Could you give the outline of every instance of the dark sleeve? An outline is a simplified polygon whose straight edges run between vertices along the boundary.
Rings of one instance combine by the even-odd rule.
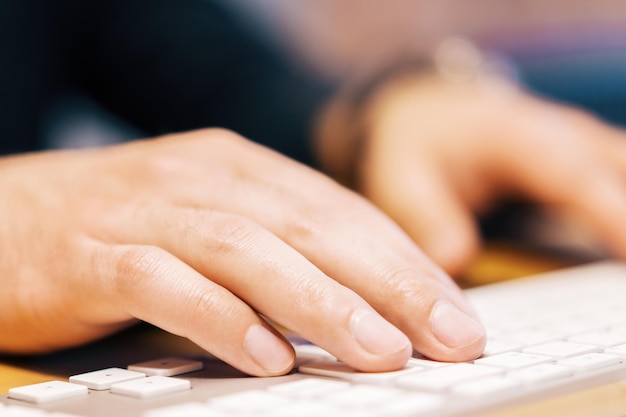
[[[290,63],[268,44],[248,30],[235,16],[208,0],[111,0],[97,3],[87,2],[90,6],[81,10],[81,14],[89,13],[90,17],[72,36],[87,34],[76,49],[75,76],[85,90],[108,108],[150,135],[206,127],[225,127],[306,163],[312,163],[309,141],[311,125],[316,113],[331,92],[329,87]]]

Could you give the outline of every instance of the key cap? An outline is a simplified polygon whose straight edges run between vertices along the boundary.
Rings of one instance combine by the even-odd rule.
[[[366,411],[360,410],[348,410],[334,407],[317,402],[307,401],[300,401],[281,408],[277,410],[273,410],[263,415],[267,417],[322,417],[377,417]]]
[[[491,356],[502,353],[513,351],[517,351],[521,350],[523,346],[517,343],[512,342],[508,342],[496,340],[488,340],[482,355],[484,357]]]
[[[267,388],[268,392],[286,396],[291,398],[308,399],[325,396],[342,390],[348,389],[351,385],[349,382],[345,381],[310,378],[274,385]]]
[[[60,381],[52,381],[48,382],[40,383],[10,389],[7,397],[34,403],[39,404],[86,395],[89,392],[86,386]]]
[[[492,366],[509,370],[519,369],[524,367],[552,361],[551,357],[532,354],[516,352],[508,352],[502,354],[481,358],[474,361],[475,364],[479,365]]]
[[[189,380],[159,376],[152,376],[114,384],[111,387],[111,392],[117,394],[139,398],[151,398],[180,391],[189,390],[191,386]]]
[[[624,358],[626,357],[626,344],[622,344],[622,345],[615,346],[605,350],[605,353],[616,355],[621,357]]]
[[[250,390],[213,398],[208,401],[209,407],[224,411],[230,414],[245,413],[252,415],[274,410],[291,405],[294,401],[284,397],[261,390]]]
[[[353,385],[350,389],[341,391],[331,395],[324,397],[324,402],[341,408],[356,409],[365,409],[374,408],[382,404],[388,404],[401,399],[407,395],[406,391],[397,389],[378,386],[360,385]]]
[[[353,382],[377,384],[383,385],[386,384],[391,384],[400,376],[420,371],[422,368],[418,366],[407,367],[401,370],[388,372],[374,373],[366,373],[357,371],[350,367],[340,362],[320,361],[304,365],[299,368],[300,373],[323,376],[345,379]]]
[[[602,347],[609,347],[618,345],[626,343],[626,335],[618,332],[608,330],[610,331],[599,331],[583,333],[576,336],[571,337],[567,340],[578,343],[582,343],[593,344]]]
[[[557,362],[560,365],[571,367],[576,371],[582,372],[613,365],[620,363],[620,357],[616,355],[601,353],[591,353],[583,355],[564,359]]]
[[[3,408],[0,403],[0,416],[5,417],[49,417],[45,411],[33,408],[17,406],[10,406]]]
[[[511,379],[500,376],[493,376],[495,377],[484,378],[475,380],[461,384],[452,387],[452,392],[456,394],[472,396],[487,395],[511,391],[519,387],[522,383],[514,379]]]
[[[525,368],[509,373],[507,377],[519,380],[525,383],[531,383],[546,382],[568,377],[574,374],[573,369],[568,367],[549,363],[548,363],[538,365]]]
[[[569,342],[561,341],[557,341],[528,347],[521,350],[525,353],[548,356],[555,359],[561,359],[573,356],[577,356],[588,353],[597,352],[601,349],[592,345]]]
[[[106,390],[110,389],[111,385],[115,383],[123,382],[146,377],[147,376],[143,373],[131,371],[120,368],[109,368],[105,369],[81,374],[74,375],[69,378],[69,382],[84,385],[93,390]]]
[[[382,405],[380,409],[381,417],[413,417],[422,415],[427,416],[432,412],[444,406],[444,396],[433,394],[411,392],[410,394],[402,398],[386,404]]]
[[[232,417],[227,414],[222,412],[210,409],[206,404],[198,403],[183,403],[183,404],[160,408],[150,410],[142,414],[142,417]]]
[[[189,360],[181,358],[171,357],[133,364],[128,366],[128,370],[139,372],[141,372],[149,376],[153,376],[157,375],[162,376],[174,376],[203,369],[203,363],[200,361]]]
[[[498,368],[462,363],[453,365],[411,374],[401,377],[396,381],[398,386],[410,389],[414,389],[434,391],[441,391],[461,382],[482,377],[495,375],[504,372]]]

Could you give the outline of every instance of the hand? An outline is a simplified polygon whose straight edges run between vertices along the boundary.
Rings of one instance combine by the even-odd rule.
[[[541,204],[549,210],[576,222],[595,234],[617,255],[626,258],[626,222],[620,220],[626,216],[626,134],[580,110],[540,99],[497,79],[482,80],[476,83],[454,84],[434,75],[404,77],[384,88],[373,98],[365,119],[366,136],[361,144],[360,157],[354,167],[358,189],[397,221],[431,258],[451,274],[460,273],[473,258],[480,244],[476,216],[487,212],[502,199],[524,198]]]
[[[4,352],[30,353],[53,350],[90,341],[142,319],[186,338],[250,375],[277,375],[287,373],[294,364],[293,347],[265,321],[264,316],[298,333],[332,353],[349,365],[369,372],[402,368],[414,348],[433,358],[444,360],[468,360],[480,355],[485,342],[484,331],[451,279],[430,261],[398,227],[365,200],[318,173],[224,130],[206,130],[96,150],[51,152],[0,159],[0,264],[3,290],[0,294],[0,348]]]

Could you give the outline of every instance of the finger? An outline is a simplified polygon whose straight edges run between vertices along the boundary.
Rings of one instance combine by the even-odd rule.
[[[280,267],[289,270],[302,262],[301,255],[264,242],[246,245],[246,249],[262,248],[251,265],[257,276],[261,267],[269,262],[273,269],[263,275],[272,277],[271,294],[280,298],[268,297],[258,300],[258,283],[237,284],[242,278],[232,278],[227,285],[257,309],[278,322],[294,330],[331,351],[344,361],[360,369],[376,369],[357,357],[354,343],[335,334],[329,327],[355,320],[342,317],[353,317],[357,307],[345,293],[345,286],[355,291],[377,311],[408,335],[415,349],[432,358],[443,360],[469,360],[479,356],[484,346],[485,331],[472,315],[472,309],[467,304],[457,287],[450,288],[442,273],[431,273],[430,264],[418,265],[408,262],[376,237],[368,234],[363,227],[357,227],[342,217],[317,215],[303,218],[299,214],[284,209],[290,205],[279,201],[273,201],[284,222],[300,233],[286,233],[280,237],[328,274],[332,280],[315,269],[307,271],[309,264],[295,271],[297,275],[283,280],[274,268]],[[160,243],[208,276],[213,277],[214,272],[206,270],[209,263],[205,255],[189,253],[185,255],[186,248],[197,246],[215,252],[202,243],[173,247],[180,239],[180,233],[172,231],[172,235]],[[342,205],[348,212],[358,214],[353,202],[347,201]],[[200,214],[189,224],[210,224],[210,219],[202,219]],[[290,306],[285,312],[276,311],[276,305]],[[259,195],[256,206],[262,206],[266,203]],[[382,329],[377,329],[379,341],[384,340]],[[218,272],[219,276],[229,276],[227,270]]]
[[[548,110],[543,118],[539,117],[534,125],[527,127],[525,134],[528,140],[515,142],[517,149],[499,149],[500,155],[492,158],[496,163],[495,171],[502,173],[498,177],[501,186],[516,190],[547,207],[573,217],[599,236],[613,252],[621,256],[626,256],[626,223],[615,220],[623,218],[626,214],[626,188],[623,175],[613,162],[606,159],[605,154],[598,145],[603,140],[599,131],[585,130],[590,126],[585,121],[581,124],[579,119],[564,117],[569,113],[561,114]]]
[[[429,268],[432,275],[440,274],[442,280],[448,280],[451,287],[456,287],[435,264],[428,260],[411,239],[403,231],[378,209],[350,191],[341,187],[329,178],[284,156],[227,131],[209,129],[186,134],[182,138],[177,135],[159,141],[168,155],[177,154],[187,162],[185,170],[174,173],[167,169],[163,172],[163,163],[156,167],[156,172],[150,172],[148,177],[156,179],[160,185],[169,183],[172,187],[168,191],[179,205],[201,208],[216,208],[222,211],[236,213],[252,218],[258,223],[282,236],[300,233],[292,227],[302,222],[284,220],[284,215],[291,214],[297,218],[313,217],[317,213],[327,213],[349,218],[355,222],[353,226],[367,229],[409,262],[424,268]],[[217,162],[212,160],[216,147],[223,152]],[[357,207],[353,210],[347,210],[345,204]],[[303,238],[309,232],[305,229],[301,229]],[[181,164],[167,163],[176,168]],[[224,176],[224,169],[232,174]],[[181,179],[181,173],[190,175]],[[247,183],[248,187],[241,187],[241,183]],[[251,205],[251,199],[259,202]],[[226,194],[228,199],[220,198]]]
[[[249,218],[271,231],[303,255],[328,276],[359,294],[380,313],[408,335],[416,349],[434,358],[444,360],[462,360],[473,359],[481,353],[484,342],[484,332],[458,288],[446,274],[424,255],[399,227],[380,211],[357,195],[342,188],[327,178],[267,150],[237,138],[233,140],[218,140],[220,150],[228,152],[220,156],[219,164],[238,167],[235,176],[219,175],[219,181],[211,182],[212,166],[206,163],[202,165],[207,171],[189,179],[197,189],[185,194],[178,194],[176,201],[181,205],[197,207],[201,211],[207,207]],[[195,156],[202,155],[209,161],[212,156],[203,146],[205,142],[193,139],[189,145]],[[172,245],[182,233],[172,233],[166,244]],[[153,219],[154,224],[160,224],[166,216],[160,215]],[[455,307],[439,309],[440,304]],[[237,160],[228,160],[235,154]]]
[[[447,180],[447,175],[427,160],[422,160],[416,155],[396,155],[393,159],[377,158],[381,163],[388,160],[394,160],[393,164],[367,168],[374,172],[385,172],[385,176],[369,176],[364,186],[364,193],[381,208],[392,216],[435,262],[453,275],[462,271],[475,258],[480,246],[479,235],[471,208],[460,199],[459,192],[451,187],[452,182]]]
[[[98,269],[106,280],[110,298],[118,301],[118,306],[129,315],[154,324],[172,333],[187,337],[211,353],[250,375],[265,376],[280,375],[289,372],[294,364],[294,352],[290,345],[253,310],[227,290],[211,282],[175,257],[160,249],[147,246],[119,245],[101,249],[98,258]]]
[[[351,366],[366,371],[380,371],[402,368],[411,354],[411,346],[408,338],[374,311],[361,297],[328,277],[310,263],[307,259],[263,228],[242,217],[211,211],[173,208],[170,212],[162,209],[158,213],[149,208],[143,213],[141,224],[136,223],[126,238],[133,241],[148,241],[174,254],[220,288],[225,288],[259,312],[326,349]],[[195,340],[202,334],[202,327],[192,327],[184,334]],[[240,319],[223,314],[212,320],[230,324]],[[190,314],[185,323],[202,321]],[[237,340],[242,338],[243,332],[232,336]],[[192,289],[182,288],[181,293],[188,293]],[[212,340],[214,344],[219,342],[219,335]],[[218,298],[213,304],[218,305],[223,302]]]

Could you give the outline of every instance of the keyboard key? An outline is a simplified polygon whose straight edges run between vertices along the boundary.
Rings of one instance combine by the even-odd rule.
[[[317,346],[309,344],[304,344],[300,345],[295,345],[294,348],[297,358],[297,365],[313,361],[320,360],[336,360],[336,358],[325,350]]]
[[[474,396],[495,394],[513,390],[517,388],[521,385],[520,381],[499,376],[493,376],[495,377],[484,378],[461,384],[452,387],[452,392],[456,394]]]
[[[381,417],[413,417],[421,415],[427,415],[445,405],[445,397],[440,395],[420,393],[411,393],[401,399],[396,400],[391,403],[384,404],[380,409],[381,413]]]
[[[319,402],[301,401],[280,408],[279,410],[274,410],[262,415],[268,417],[336,417],[378,417],[378,416],[367,411],[361,410],[351,410],[338,408],[325,404],[320,404]],[[245,415],[250,417],[250,414]]]
[[[621,357],[624,358],[626,357],[626,344],[622,344],[622,345],[615,346],[605,350],[605,353],[610,354],[616,355]]]
[[[521,344],[513,342],[507,342],[499,340],[488,340],[482,355],[484,357],[491,356],[502,353],[513,351],[519,351],[524,347]]]
[[[267,388],[268,392],[287,396],[293,398],[306,398],[308,399],[325,396],[351,387],[350,383],[346,381],[332,380],[312,378],[308,378],[275,385],[273,385]]]
[[[86,395],[89,392],[86,386],[60,381],[52,381],[9,389],[8,397],[11,398],[38,404]]]
[[[509,370],[517,369],[538,364],[553,361],[550,357],[546,356],[516,352],[508,352],[502,354],[481,358],[474,361],[475,364],[479,365],[492,366]]]
[[[157,375],[162,376],[174,376],[203,369],[203,364],[201,361],[197,361],[173,357],[166,358],[133,364],[128,366],[128,370],[144,373],[149,376],[153,376]]]
[[[401,370],[388,372],[372,373],[366,373],[357,371],[341,362],[319,361],[304,365],[299,368],[300,373],[338,378],[347,380],[358,383],[385,384],[391,384],[400,376],[420,371],[422,368],[418,366],[407,367]]]
[[[250,390],[213,398],[208,401],[208,405],[213,409],[221,410],[230,413],[246,413],[252,415],[267,412],[291,405],[294,401],[282,396],[271,393],[261,390]]]
[[[601,347],[609,347],[618,345],[626,343],[626,334],[614,331],[607,330],[601,331],[589,332],[577,335],[569,338],[568,340],[573,342],[582,343],[592,344],[597,345]]]
[[[157,376],[151,376],[149,377],[113,384],[111,387],[111,392],[117,394],[139,398],[150,398],[190,389],[190,381],[176,378]]]
[[[0,404],[0,416],[3,417],[47,417],[48,415],[45,411],[34,408],[18,406],[9,406],[5,408]]]
[[[608,366],[615,365],[620,363],[620,357],[616,355],[601,353],[590,353],[585,355],[568,358],[556,362],[561,365],[570,367],[579,372],[584,372]]]
[[[525,368],[510,373],[506,376],[513,379],[519,380],[525,383],[535,383],[546,382],[568,377],[574,374],[573,369],[569,367],[548,363],[538,365]]]
[[[360,385],[355,385],[349,389],[338,392],[328,396],[324,397],[324,402],[340,408],[355,409],[366,409],[378,407],[382,404],[389,404],[397,400],[404,398],[408,393],[402,390],[378,386]]]
[[[425,368],[436,368],[448,366],[454,364],[451,362],[443,362],[430,360],[422,357],[416,356],[412,356],[414,357],[408,359],[407,366],[417,366]]]
[[[554,359],[561,359],[573,356],[577,356],[588,353],[597,352],[601,349],[592,345],[561,341],[557,341],[533,346],[523,349],[524,353],[534,354],[548,356]]]
[[[69,382],[84,385],[93,390],[106,390],[110,389],[111,385],[115,383],[123,382],[146,377],[147,376],[143,373],[131,371],[120,368],[109,368],[96,371],[75,375],[70,377]]]
[[[537,329],[527,329],[500,335],[498,339],[512,343],[516,343],[527,346],[550,342],[558,339],[559,337],[556,333],[545,329],[541,330]]]
[[[444,390],[456,384],[470,380],[502,373],[498,368],[463,363],[453,365],[411,374],[398,378],[397,385],[404,388],[431,391],[439,391]]]
[[[198,403],[183,403],[183,404],[166,407],[150,410],[142,414],[142,417],[232,417],[227,414],[222,412],[210,409],[206,404]]]

